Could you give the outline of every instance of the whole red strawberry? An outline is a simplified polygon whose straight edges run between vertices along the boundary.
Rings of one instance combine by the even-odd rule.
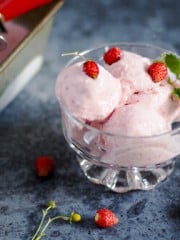
[[[104,53],[104,57],[103,57],[106,64],[110,65],[118,61],[118,59],[119,61],[121,57],[121,53],[122,53],[120,48],[118,47],[113,47],[111,48],[107,51]]]
[[[99,72],[99,68],[96,62],[92,60],[88,60],[84,62],[83,66],[83,70],[86,74],[87,75],[92,78],[95,79],[98,77]]]
[[[96,225],[103,228],[110,227],[118,223],[119,219],[117,217],[111,210],[104,208],[97,210],[97,211],[95,215],[95,221]]]
[[[147,70],[149,74],[154,82],[159,82],[165,79],[166,79],[168,72],[166,65],[162,62],[155,62],[151,64]]]
[[[54,169],[54,163],[53,159],[49,156],[41,156],[36,159],[35,164],[36,172],[37,176],[42,177],[47,177],[51,175],[53,173]]]

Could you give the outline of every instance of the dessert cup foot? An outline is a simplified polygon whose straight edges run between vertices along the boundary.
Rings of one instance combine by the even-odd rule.
[[[153,166],[147,167],[127,167],[111,168],[105,164],[101,163],[98,164],[97,161],[88,160],[77,154],[77,159],[86,177],[92,182],[98,184],[104,185],[110,189],[115,192],[121,193],[130,191],[135,190],[145,190],[145,191],[153,189],[156,185],[166,179],[172,172],[174,168],[174,161],[172,160],[162,164],[158,164]]]

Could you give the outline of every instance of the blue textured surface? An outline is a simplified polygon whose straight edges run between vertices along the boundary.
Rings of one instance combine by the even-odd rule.
[[[180,44],[179,24],[180,20],[180,1],[174,0],[155,1],[105,0],[92,1],[86,0],[80,1],[73,0],[65,2],[64,6],[57,15],[55,20],[45,56],[45,63],[39,74],[33,79],[19,95],[0,115],[0,239],[5,240],[20,239],[24,240],[31,239],[40,217],[41,208],[51,199],[57,201],[58,209],[53,214],[58,212],[66,214],[75,209],[83,215],[83,223],[71,225],[60,222],[52,224],[48,231],[48,237],[43,239],[57,239],[72,240],[76,239],[99,240],[120,240],[180,240],[180,162],[176,162],[176,168],[170,178],[151,191],[147,192],[132,192],[125,194],[116,194],[101,186],[92,184],[85,178],[76,161],[74,153],[67,146],[61,132],[59,107],[54,96],[54,84],[59,70],[68,59],[60,57],[61,52],[78,51],[108,42],[131,41],[146,42],[179,52]],[[37,178],[34,171],[34,159],[40,155],[50,155],[54,157],[56,165],[56,170],[54,175],[51,179],[43,180]],[[99,229],[94,225],[93,218],[96,208],[107,207],[116,212],[120,219],[120,224],[110,229]]]

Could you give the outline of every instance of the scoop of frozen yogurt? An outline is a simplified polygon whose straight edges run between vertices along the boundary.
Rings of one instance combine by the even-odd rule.
[[[105,119],[118,105],[120,101],[121,97],[121,86],[118,79],[114,77],[106,70],[102,66],[98,65],[99,69],[99,73],[97,78],[93,79],[83,72],[83,62],[79,62],[67,67],[60,72],[58,76],[56,87],[56,95],[60,103],[64,105],[71,114],[81,120],[85,120],[90,121],[98,120],[100,121]]]

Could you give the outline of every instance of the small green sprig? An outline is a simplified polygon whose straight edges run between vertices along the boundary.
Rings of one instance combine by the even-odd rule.
[[[167,53],[163,56],[164,60],[164,61],[167,66],[170,70],[171,72],[175,74],[177,79],[180,80],[180,57],[174,54],[170,53]]]
[[[176,82],[179,81],[180,81],[180,57],[178,55],[171,53],[166,53],[162,55],[162,60],[166,65],[169,70],[176,76],[176,80],[171,80],[170,77],[168,77],[167,82],[173,86],[172,96],[176,98],[174,99],[180,99],[180,88],[176,86]]]
[[[180,88],[174,88],[172,93],[174,97],[179,98],[180,98]]]
[[[50,224],[51,223],[55,221],[60,219],[65,221],[69,221],[69,223],[78,222],[82,221],[81,220],[81,216],[80,214],[73,211],[69,216],[66,216],[58,215],[54,217],[49,217],[46,223],[45,224],[46,216],[47,216],[50,209],[52,209],[56,208],[56,203],[54,201],[50,201],[46,209],[42,210],[42,217],[39,225],[35,233],[32,238],[32,240],[41,240],[43,236],[47,235],[45,234],[46,230]]]

